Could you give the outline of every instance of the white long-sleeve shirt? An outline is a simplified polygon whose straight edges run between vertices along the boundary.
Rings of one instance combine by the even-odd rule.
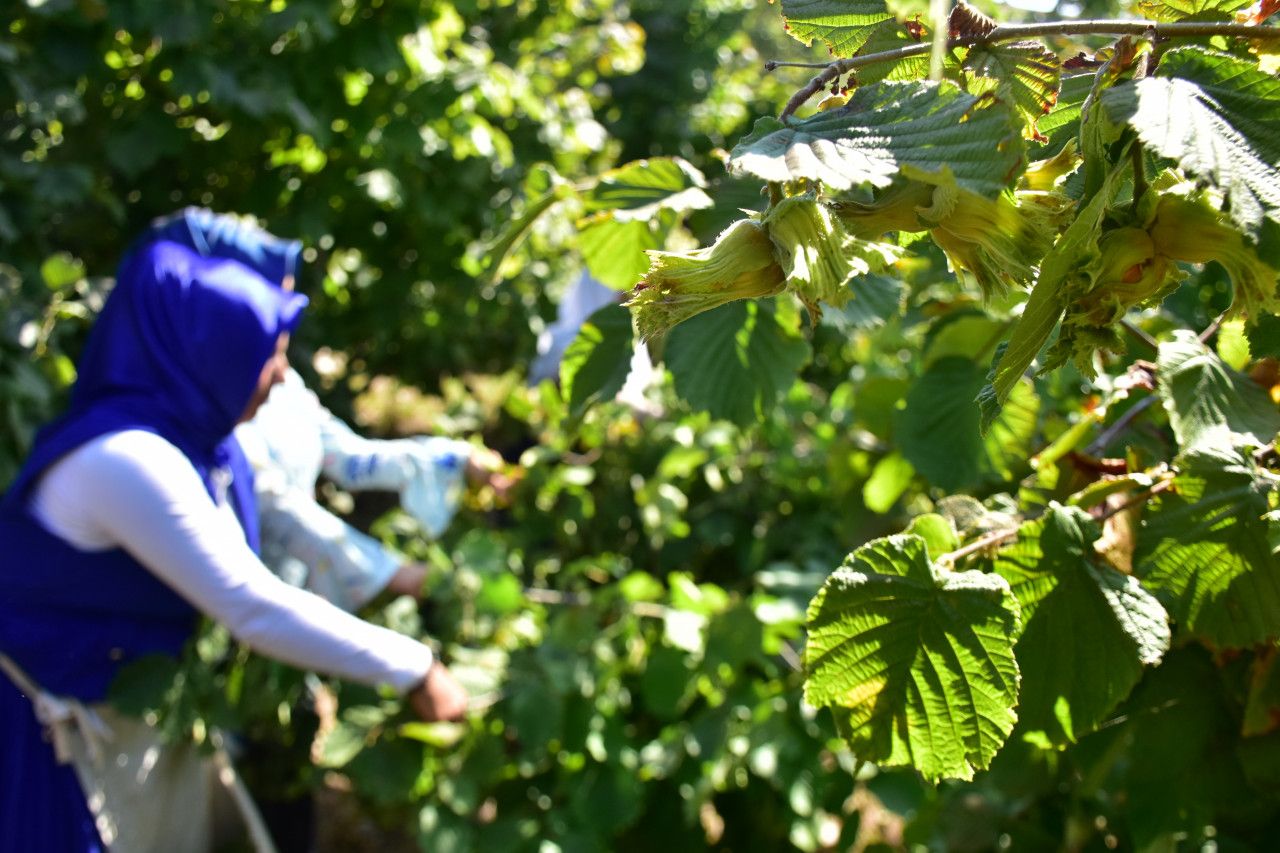
[[[261,653],[293,665],[374,686],[386,684],[403,693],[421,682],[432,662],[431,649],[416,640],[363,621],[311,593],[295,588],[276,577],[250,549],[226,499],[212,500],[194,467],[176,447],[157,435],[134,429],[103,435],[77,448],[50,467],[34,488],[30,508],[39,523],[80,550],[97,551],[121,547],[203,613],[224,624],[236,638]]]
[[[283,383],[276,386],[252,420],[237,427],[236,436],[255,470],[255,488],[260,510],[263,561],[289,583],[307,588],[346,610],[356,611],[382,591],[406,558],[347,524],[316,501],[315,486],[321,472],[342,488],[353,491],[377,489],[399,492],[402,505],[419,522],[428,536],[438,537],[451,520],[463,489],[463,471],[473,449],[467,442],[439,437],[388,440],[363,438],[323,406],[295,371],[289,369]]]

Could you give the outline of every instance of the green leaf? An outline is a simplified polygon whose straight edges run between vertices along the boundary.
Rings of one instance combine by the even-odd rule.
[[[751,132],[731,152],[730,169],[769,181],[818,180],[837,191],[867,185],[886,187],[901,173],[911,177],[954,175],[958,186],[993,198],[1010,183],[1022,158],[1021,125],[1010,108],[1000,102],[985,104],[949,82],[885,82],[859,87],[846,105],[787,125],[770,118],[760,119]]]
[[[1186,456],[1172,489],[1155,497],[1139,532],[1134,569],[1145,585],[1158,593],[1174,618],[1189,632],[1216,648],[1244,648],[1280,637],[1280,562],[1273,556],[1268,535],[1268,495],[1275,489],[1275,479],[1237,451],[1201,446]]]
[[[510,222],[499,234],[485,252],[485,271],[482,282],[491,284],[501,279],[503,263],[524,240],[538,219],[558,202],[572,196],[574,191],[565,184],[557,184],[533,201],[528,202],[520,216]]]
[[[1263,389],[1247,377],[1232,370],[1190,331],[1177,330],[1173,340],[1160,345],[1158,355],[1159,391],[1181,450],[1186,453],[1201,447],[1222,448],[1245,445],[1255,448],[1269,444],[1280,430],[1280,412]]]
[[[340,720],[324,738],[319,762],[322,767],[333,768],[341,768],[353,760],[366,746],[369,736],[369,728],[346,720]]]
[[[1257,240],[1265,217],[1280,222],[1280,171],[1275,167],[1280,158],[1280,80],[1259,71],[1254,63],[1226,55],[1190,48],[1171,51],[1162,61],[1157,76],[1120,84],[1105,91],[1100,100],[1111,121],[1132,126],[1145,146],[1158,155],[1174,160],[1183,171],[1212,185],[1225,194],[1233,222],[1244,233]]]
[[[592,276],[605,285],[616,290],[629,290],[639,282],[651,265],[647,251],[661,249],[669,229],[661,219],[621,221],[606,214],[588,221],[579,232],[579,249]]]
[[[876,513],[885,513],[890,509],[910,484],[915,472],[914,467],[897,450],[879,459],[863,489],[863,499],[868,509]]]
[[[815,38],[825,42],[833,56],[843,58],[853,56],[867,41],[877,26],[893,17],[882,0],[782,0],[782,12],[788,33],[807,46],[811,46]]]
[[[883,80],[904,81],[920,80],[928,77],[930,60],[928,54],[918,54],[895,60],[878,62],[858,68],[854,74],[858,85],[866,85]],[[913,37],[906,26],[894,17],[876,26],[856,55],[861,56],[895,50],[920,43],[921,38]],[[948,56],[947,69],[953,64]],[[898,14],[903,14],[903,9],[897,8]]]
[[[1058,141],[1077,137],[1083,103],[1092,89],[1095,74],[1088,73],[1068,75],[1061,77],[1058,95],[1054,104],[1048,113],[1039,119],[1037,126],[1040,132],[1051,140],[1050,147],[1052,151],[1061,148]]]
[[[1249,5],[1253,0],[1140,0],[1137,4],[1138,10],[1147,18],[1163,22],[1174,22],[1187,19],[1193,19],[1197,21],[1211,21],[1215,20],[1230,21],[1234,18],[1232,13]]]
[[[1015,649],[1022,677],[1019,711],[1020,722],[1031,731],[1043,731],[1055,744],[1073,740],[1096,726],[1130,692],[1142,675],[1143,667],[1157,665],[1169,647],[1170,631],[1164,607],[1134,579],[1098,562],[1092,546],[1099,533],[1096,525],[1082,510],[1052,504],[1044,516],[1021,526],[1016,542],[1000,550],[993,569],[1008,581],[1021,609],[1024,627]]]
[[[882,327],[890,319],[902,314],[902,301],[905,290],[903,283],[897,276],[872,274],[855,278],[849,285],[854,296],[839,311],[825,311],[821,321],[845,333],[855,330],[872,329]]]
[[[681,158],[671,157],[635,161],[603,173],[592,188],[581,194],[587,215],[610,210],[617,221],[648,220],[662,210],[681,212],[712,207],[714,203],[705,191],[706,181],[701,172]]]
[[[560,366],[560,377],[562,392],[572,416],[579,416],[596,402],[613,398],[622,388],[629,372],[633,346],[633,333],[630,313],[620,305],[607,305],[590,316],[566,350]]]
[[[114,707],[127,714],[139,717],[165,707],[167,697],[180,673],[179,661],[171,655],[156,653],[143,656],[121,667],[110,685],[107,698]]]
[[[986,768],[1014,726],[1019,675],[1013,652],[1013,638],[1018,628],[1017,606],[1006,582],[996,574],[943,571],[929,562],[924,539],[913,535],[899,535],[873,541],[854,551],[828,579],[809,607],[805,699],[816,707],[831,707],[857,759],[892,766],[911,764],[928,779],[971,778],[975,770]]]
[[[925,541],[927,553],[932,560],[937,560],[943,555],[960,548],[961,542],[953,520],[945,515],[934,513],[925,513],[912,519],[905,532],[919,536]]]
[[[1241,371],[1251,363],[1250,341],[1244,319],[1235,318],[1224,321],[1219,328],[1216,338],[1215,349],[1220,359],[1233,370]]]
[[[1273,358],[1280,358],[1280,318],[1272,314],[1264,314],[1252,323],[1247,325],[1248,343],[1249,353],[1252,358],[1259,359],[1268,357]]]
[[[969,80],[969,91],[976,94],[992,90],[1000,97],[1013,103],[1030,127],[1029,136],[1035,136],[1036,122],[1048,113],[1057,101],[1061,78],[1061,62],[1055,54],[1038,41],[1028,41],[974,47],[965,58],[962,69],[973,77]]]
[[[1008,322],[993,317],[984,311],[976,309],[961,309],[952,312],[932,325],[927,333],[923,349],[923,363],[925,367],[945,357],[960,357],[970,359],[979,359],[987,357],[1003,332],[1008,326]]]
[[[729,304],[686,321],[671,332],[667,339],[664,361],[673,376],[677,393],[693,407],[740,424],[753,423],[772,409],[778,397],[792,385],[800,368],[809,358],[810,346],[795,330],[784,328],[779,322],[772,302],[756,300]]]
[[[51,290],[56,291],[70,286],[83,279],[86,273],[86,268],[81,260],[65,252],[60,252],[45,259],[40,268],[41,275],[47,287]]]
[[[979,429],[980,411],[974,400],[986,380],[982,366],[966,358],[948,356],[934,361],[912,387],[895,421],[895,430],[898,446],[904,457],[932,484],[947,491],[956,491],[990,480],[1004,481],[1011,479],[1028,464],[1037,423],[1039,400],[1030,383],[1023,382],[1013,390],[1009,401],[983,437]]]

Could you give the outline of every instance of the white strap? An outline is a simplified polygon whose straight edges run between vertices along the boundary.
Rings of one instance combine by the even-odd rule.
[[[84,741],[93,761],[100,766],[104,758],[104,743],[113,739],[112,731],[97,713],[73,698],[56,696],[42,689],[8,656],[0,652],[0,668],[32,702],[36,718],[49,731],[58,764],[69,764],[72,759],[71,739],[77,730]]]
[[[217,745],[213,755],[218,779],[234,802],[243,820],[256,853],[278,853],[262,816],[243,781],[235,769],[226,750],[220,744],[222,738],[219,732],[215,732],[214,741]]]

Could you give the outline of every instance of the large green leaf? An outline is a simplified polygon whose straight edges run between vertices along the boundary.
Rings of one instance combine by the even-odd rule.
[[[1259,71],[1255,64],[1231,56],[1187,48],[1171,52],[1161,63],[1158,76],[1120,84],[1102,93],[1101,103],[1111,121],[1131,126],[1148,149],[1177,163],[1181,169],[1223,191],[1229,203],[1232,220],[1245,233],[1256,239],[1266,217],[1280,223],[1280,171],[1275,167],[1280,158],[1280,80]]]
[[[1158,359],[1159,390],[1180,448],[1184,453],[1200,447],[1226,447],[1244,444],[1256,448],[1269,444],[1280,430],[1280,412],[1263,389],[1247,377],[1232,370],[1190,331],[1178,330],[1173,340],[1160,345]]]
[[[948,491],[956,491],[991,480],[1006,482],[1027,466],[1037,422],[1039,400],[1029,382],[1021,383],[1012,390],[1008,403],[992,422],[985,437],[980,432],[980,411],[974,400],[986,380],[982,366],[967,358],[947,355],[934,361],[912,387],[895,421],[895,435],[901,454],[933,485]]]
[[[585,212],[589,214],[612,210],[614,218],[620,221],[651,218],[660,210],[686,211],[711,207],[714,203],[705,191],[706,181],[702,173],[682,158],[673,157],[634,161],[603,173],[593,187],[582,193]]]
[[[883,82],[860,87],[845,106],[786,125],[772,118],[759,119],[751,133],[732,150],[730,169],[769,181],[818,180],[836,190],[868,185],[887,187],[897,175],[938,177],[950,171],[960,186],[992,198],[1010,183],[1022,158],[1021,125],[1010,107],[998,102],[986,105],[949,82]]]
[[[794,383],[798,370],[809,358],[810,347],[797,332],[780,324],[772,302],[763,300],[732,303],[694,317],[672,330],[667,339],[664,361],[673,376],[677,393],[693,407],[742,424],[751,423],[772,409],[778,397]]]
[[[1135,570],[1146,586],[1158,593],[1175,619],[1195,636],[1218,648],[1246,647],[1280,637],[1280,562],[1274,558],[1268,536],[1268,494],[1275,489],[1275,479],[1237,451],[1201,446],[1186,456],[1173,489],[1156,497],[1139,533]]]
[[[916,535],[897,535],[873,541],[854,551],[828,579],[808,608],[805,698],[815,707],[830,707],[856,758],[885,765],[912,765],[929,779],[968,778],[989,764],[1014,725],[1019,674],[1012,648],[1019,621],[1016,602],[1002,577],[979,572],[950,572],[931,563],[924,540]]]
[[[606,214],[594,218],[579,231],[579,247],[589,271],[600,282],[616,290],[628,290],[637,284],[651,265],[647,251],[662,249],[670,225],[660,217],[649,220],[638,219],[622,221]]]
[[[592,314],[584,324],[566,350],[560,366],[561,389],[572,416],[580,415],[595,402],[612,398],[621,390],[629,373],[633,344],[632,322],[629,312],[620,305],[608,305]]]
[[[1144,667],[1158,664],[1170,645],[1170,631],[1164,607],[1134,579],[1098,562],[1092,546],[1099,534],[1096,525],[1082,510],[1052,504],[1043,517],[1021,526],[1016,541],[999,552],[993,568],[1008,581],[1020,607],[1025,628],[1014,649],[1023,675],[1019,706],[1020,721],[1028,730],[1044,732],[1054,742],[1070,741],[1097,725],[1134,688]]]
[[[811,46],[815,38],[825,42],[833,55],[841,58],[853,56],[867,41],[879,24],[895,17],[887,9],[884,0],[782,0],[782,11],[788,33],[807,46]]]
[[[993,91],[1015,105],[1031,128],[1035,128],[1036,122],[1048,113],[1057,101],[1061,77],[1061,62],[1056,55],[1038,41],[986,45],[973,48],[965,59],[962,68],[969,76],[969,90],[975,93]]]
[[[1200,21],[1218,20],[1229,21],[1233,18],[1232,13],[1249,5],[1253,0],[1139,0],[1137,7],[1145,17],[1162,22],[1173,22],[1188,19]]]

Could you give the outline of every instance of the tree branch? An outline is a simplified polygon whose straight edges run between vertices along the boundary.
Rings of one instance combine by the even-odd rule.
[[[1280,40],[1280,27],[1259,26],[1230,23],[1181,22],[1163,23],[1141,20],[1085,20],[1003,25],[983,35],[976,34],[947,39],[945,48],[968,47],[1049,36],[1096,35],[1151,35],[1160,39],[1223,36],[1257,40]],[[778,67],[820,67],[824,69],[790,99],[779,117],[784,120],[815,94],[825,88],[834,79],[858,68],[880,63],[896,61],[930,53],[933,49],[932,40],[893,50],[838,60],[821,66],[809,64],[770,61],[765,67],[770,71]]]
[[[1109,509],[1096,518],[1099,523],[1103,522],[1114,516],[1150,499],[1156,495],[1173,487],[1175,480],[1171,477],[1155,484],[1151,487],[1140,492],[1130,499]]]
[[[1003,543],[1016,537],[1019,529],[1015,528],[999,531],[988,534],[956,550],[944,554],[937,558],[936,563],[946,563],[954,566],[957,561],[972,554]]]
[[[1131,407],[1096,439],[1085,451],[1088,455],[1096,455],[1104,451],[1107,446],[1118,436],[1126,430],[1144,411],[1155,403],[1157,397],[1153,394],[1141,399]]]

